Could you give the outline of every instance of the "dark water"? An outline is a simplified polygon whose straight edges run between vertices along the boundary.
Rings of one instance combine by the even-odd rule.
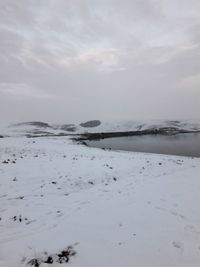
[[[103,139],[98,141],[88,141],[87,143],[89,146],[101,148],[106,148],[106,149],[110,148],[114,150],[120,150],[140,152],[144,152],[164,154],[175,155],[187,156],[200,157],[200,134],[179,134],[174,136],[152,135],[138,136],[124,137],[120,137]]]

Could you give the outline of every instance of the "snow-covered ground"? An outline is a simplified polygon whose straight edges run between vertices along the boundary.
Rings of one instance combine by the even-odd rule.
[[[75,144],[68,137],[30,138],[20,137],[0,138],[0,267],[38,266],[43,267],[51,266],[98,267],[170,267],[197,267],[200,263],[200,213],[199,209],[200,197],[200,159],[117,151],[106,151]]]

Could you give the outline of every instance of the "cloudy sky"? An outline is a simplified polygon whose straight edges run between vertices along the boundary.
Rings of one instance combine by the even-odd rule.
[[[194,0],[38,0],[0,0],[0,123],[21,121],[40,120],[51,122],[77,122],[93,119],[110,120],[115,119],[169,119],[200,118],[200,0]]]

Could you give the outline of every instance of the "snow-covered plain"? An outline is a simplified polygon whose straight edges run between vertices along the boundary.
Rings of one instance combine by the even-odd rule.
[[[27,138],[20,136],[0,139],[0,267],[41,266],[39,267],[55,266],[94,267],[162,267],[197,267],[200,263],[200,159],[150,154],[116,151],[106,151],[99,149],[86,147],[72,142],[69,137]],[[69,256],[69,262],[65,263],[66,257],[57,256],[71,246],[72,252]]]

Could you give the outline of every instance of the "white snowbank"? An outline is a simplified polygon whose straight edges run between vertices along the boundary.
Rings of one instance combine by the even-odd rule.
[[[43,138],[27,139],[23,137],[14,138],[0,138],[0,267],[21,267],[26,265],[30,260],[35,258],[42,262],[41,267],[54,266],[99,267],[136,267],[198,267],[200,260],[200,214],[199,210],[200,196],[200,159],[150,154],[106,151],[74,144],[66,137],[54,138]],[[57,262],[59,253],[70,245],[72,245],[77,254],[71,257],[68,263],[61,265]],[[43,263],[49,255],[54,260],[53,264]]]

